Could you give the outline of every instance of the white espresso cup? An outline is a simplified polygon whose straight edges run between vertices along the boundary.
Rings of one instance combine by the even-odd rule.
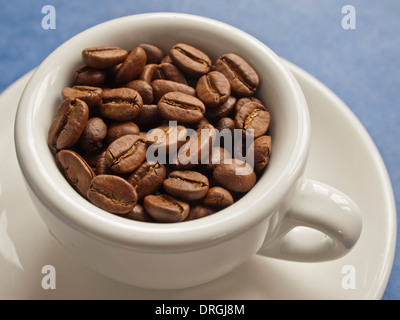
[[[17,112],[15,127],[15,143],[18,160],[34,205],[53,236],[85,264],[105,275],[121,282],[141,287],[160,289],[184,288],[208,282],[232,271],[258,252],[276,258],[310,263],[340,258],[348,253],[356,243],[361,232],[362,220],[359,209],[351,198],[332,187],[303,177],[310,144],[310,121],[307,103],[297,82],[278,56],[265,45],[246,33],[226,24],[199,16],[171,13],[150,13],[124,17],[106,22],[86,30],[67,41],[46,58],[33,74],[22,95]],[[155,223],[135,221],[111,214],[97,207],[79,195],[63,176],[47,143],[47,133],[57,108],[61,101],[61,89],[70,85],[75,71],[82,63],[81,53],[84,48],[103,45],[115,45],[129,50],[141,43],[150,43],[159,46],[166,52],[176,43],[188,43],[207,53],[214,62],[222,53],[233,52],[245,58],[260,76],[260,85],[256,93],[270,111],[272,122],[268,132],[272,139],[272,152],[267,168],[251,191],[234,204],[212,215],[200,219],[176,223]],[[311,227],[317,235],[311,244],[301,240],[301,233],[291,232],[297,226]]]

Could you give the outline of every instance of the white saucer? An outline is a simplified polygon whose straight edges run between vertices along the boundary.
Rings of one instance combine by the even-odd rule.
[[[32,205],[25,188],[15,155],[13,139],[13,126],[15,113],[19,98],[31,73],[27,74],[12,85],[0,96],[0,134],[1,138],[0,153],[0,299],[381,299],[386,286],[392,266],[395,248],[396,230],[396,213],[393,193],[387,172],[379,153],[367,132],[347,106],[316,79],[292,64],[288,63],[304,91],[310,107],[312,126],[311,152],[305,176],[328,183],[350,195],[359,205],[363,212],[364,223],[360,240],[349,255],[333,262],[317,263],[297,263],[277,260],[257,255],[228,275],[205,285],[183,290],[165,291],[145,290],[118,283],[94,272],[76,260],[51,236]],[[45,265],[53,265],[56,271],[56,289],[42,289],[42,279],[47,275],[41,271]]]

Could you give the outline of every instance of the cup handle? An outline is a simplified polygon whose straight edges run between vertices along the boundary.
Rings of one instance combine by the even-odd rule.
[[[271,243],[265,243],[258,253],[270,257],[286,260],[305,262],[319,262],[337,259],[347,254],[353,247],[359,238],[362,227],[362,219],[360,210],[356,203],[348,196],[342,192],[326,184],[310,179],[302,178],[297,187],[292,201],[279,229],[277,234]],[[308,227],[316,230],[301,228],[295,227]]]

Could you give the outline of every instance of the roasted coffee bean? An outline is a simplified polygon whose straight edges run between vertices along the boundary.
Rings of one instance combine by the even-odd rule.
[[[230,83],[226,77],[221,73],[217,71],[212,71],[202,76],[197,83],[196,90],[197,95],[200,100],[208,107],[215,108],[226,102],[230,96],[231,91],[230,87]]]
[[[154,45],[145,43],[142,43],[138,45],[139,47],[143,48],[146,53],[146,64],[160,64],[165,55],[162,49]]]
[[[88,66],[84,65],[79,67],[76,71],[73,79],[73,83],[76,85],[94,86],[95,87],[101,86],[105,83],[107,74],[106,71],[92,68]]]
[[[119,69],[118,70],[115,76],[115,82],[120,84],[128,82],[134,79],[141,73],[143,69],[146,64],[146,60],[147,58],[146,53],[144,49],[140,47],[136,47],[132,50],[131,50]]]
[[[160,222],[164,222],[168,223],[179,222],[185,220],[189,213],[190,207],[188,203],[165,194],[159,195],[149,195],[144,198],[143,204],[146,212],[156,220]]]
[[[193,96],[184,93],[178,92],[169,92],[164,95],[158,102],[158,109],[160,116],[167,120],[175,120],[179,123],[186,124],[190,124],[198,122],[203,118],[205,110],[204,104],[197,98]]]
[[[138,204],[136,204],[132,209],[131,211],[126,214],[123,215],[123,217],[131,220],[146,222],[154,222],[155,220],[147,213],[142,205]]]
[[[181,125],[174,126],[169,124],[165,124],[151,130],[147,133],[146,144],[149,148],[151,146],[159,152],[167,154],[171,152],[169,151],[176,153],[179,148],[186,142],[187,130],[185,126]]]
[[[194,200],[198,200],[202,198],[206,195],[209,188],[209,183],[208,178],[199,172],[187,170],[181,171],[174,171],[169,174],[167,179],[164,180],[163,185],[165,191],[169,194],[173,196],[187,201]]]
[[[140,131],[140,130],[137,124],[131,121],[115,121],[117,122],[113,122],[109,125],[107,133],[106,140],[107,145],[108,145],[118,138],[123,137],[121,136],[129,134],[138,135]]]
[[[232,96],[230,96],[226,102],[216,108],[206,108],[206,110],[205,117],[210,121],[214,123],[218,121],[221,118],[229,116],[232,111],[234,110],[236,103],[236,98]]]
[[[260,104],[263,105],[262,101],[260,99],[253,97],[245,97],[237,100],[237,102],[235,106],[235,113],[237,113],[246,103],[251,102],[255,102]]]
[[[217,123],[216,129],[220,131],[226,129],[232,132],[235,128],[235,123],[233,119],[228,117],[224,117],[224,118],[219,119]]]
[[[220,187],[216,186],[209,189],[205,197],[203,198],[202,202],[206,205],[215,208],[225,208],[233,204],[234,200],[231,194],[227,189]]]
[[[133,187],[124,179],[115,175],[98,175],[92,179],[87,195],[90,202],[99,207],[109,212],[117,214],[125,214],[130,212],[137,203],[137,194]]]
[[[87,198],[87,192],[89,189],[91,181],[95,176],[94,172],[84,159],[76,152],[71,150],[61,150],[56,154],[56,158],[57,162],[62,169],[67,180],[83,197]]]
[[[161,124],[163,120],[161,116],[159,114],[157,105],[153,104],[144,104],[141,109],[141,110],[134,120],[137,125],[143,130],[148,130],[153,128],[156,127]]]
[[[63,149],[71,147],[77,142],[85,127],[89,116],[89,109],[86,103],[79,99],[65,99],[58,108],[48,132],[48,143],[57,149]]]
[[[140,95],[143,101],[143,104],[151,104],[153,101],[153,89],[151,85],[147,82],[143,80],[133,80],[123,85],[126,87],[136,90]]]
[[[170,51],[169,55],[173,63],[184,72],[189,75],[196,77],[200,76],[209,72],[212,64],[212,62],[208,55],[196,48],[190,45],[182,43],[178,43],[173,46]]]
[[[232,53],[222,54],[215,64],[215,69],[225,75],[229,81],[231,85],[231,90],[233,94],[240,96],[250,96],[255,92],[259,85],[259,79],[258,75],[255,70],[251,67],[249,63],[240,56],[236,54]]]
[[[102,152],[98,158],[96,164],[96,173],[97,175],[106,174],[115,174],[107,164],[106,157],[105,159],[106,154],[106,150]]]
[[[180,147],[178,152],[176,156],[173,160],[173,164],[174,163],[178,169],[190,169],[203,162],[203,158],[205,163],[207,163],[211,151],[216,137],[216,131],[214,127],[210,124],[204,123],[206,124],[199,125],[197,129],[194,133],[190,135],[188,140]]]
[[[106,151],[105,159],[108,166],[113,172],[121,174],[125,173],[129,173],[133,171],[140,166],[146,157],[146,149],[145,142],[137,135],[125,135],[113,141],[108,147]]]
[[[162,59],[161,63],[173,63],[171,57],[168,55],[167,55]]]
[[[150,84],[152,82],[154,73],[158,65],[159,64],[146,64],[143,69],[141,73],[140,72],[139,80],[141,80],[145,81]]]
[[[264,169],[268,163],[271,151],[271,137],[266,135],[263,135],[256,139],[250,147],[248,152],[253,152],[254,156],[254,169],[257,173]]]
[[[252,189],[256,182],[256,175],[252,167],[248,163],[238,159],[232,159],[232,164],[221,164],[216,167],[213,172],[213,178],[223,187],[231,191],[238,192],[247,192]]]
[[[161,63],[155,68],[152,79],[154,80],[159,79],[169,80],[172,81],[185,84],[187,85],[187,81],[186,81],[185,77],[177,67],[171,63]]]
[[[92,108],[98,106],[102,101],[103,94],[102,89],[98,87],[84,86],[75,86],[71,87],[65,87],[62,91],[62,97],[65,99],[71,98],[70,99],[78,98],[83,101],[87,104],[89,108]]]
[[[97,153],[101,151],[104,146],[103,141],[106,137],[107,133],[107,127],[103,120],[97,117],[93,117],[88,120],[84,129],[79,139],[79,143],[82,148],[85,152],[92,153]]]
[[[169,80],[158,79],[151,82],[151,85],[153,89],[153,93],[154,103],[158,103],[159,99],[164,95],[167,93],[172,92],[180,92],[193,96],[195,96],[195,89],[188,85],[187,85]]]
[[[195,220],[201,218],[214,214],[216,212],[213,208],[207,207],[209,206],[199,204],[192,207],[190,209],[188,216],[185,221]]]
[[[270,123],[270,115],[263,105],[256,102],[249,102],[242,106],[236,114],[235,119],[235,128],[244,130],[243,132],[247,133],[257,138],[266,133],[269,127]]]
[[[82,52],[82,59],[85,64],[93,68],[100,69],[107,69],[119,64],[128,56],[128,52],[125,50],[118,47],[112,46],[101,46],[97,47],[86,48]]]
[[[207,169],[213,169],[218,165],[222,163],[229,163],[232,159],[232,157],[229,151],[222,147],[215,146],[212,149],[209,156],[208,162],[206,165]]]
[[[121,121],[125,121],[134,119],[139,113],[143,105],[142,99],[140,95],[136,90],[129,88],[117,88],[115,89],[103,90],[103,102],[100,106],[100,111],[101,115],[107,118],[114,120]]]
[[[152,163],[147,161],[143,163],[131,174],[127,180],[135,189],[138,195],[138,200],[142,199],[147,195],[151,194],[157,190],[163,183],[165,179],[166,175],[166,169],[164,165],[159,163]]]

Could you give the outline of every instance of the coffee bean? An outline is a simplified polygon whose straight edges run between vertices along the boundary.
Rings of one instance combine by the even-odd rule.
[[[209,206],[199,204],[192,207],[190,209],[188,216],[185,221],[189,221],[194,220],[208,216],[213,214],[216,212],[213,208],[207,207]]]
[[[185,84],[172,81],[170,80],[158,79],[151,82],[151,85],[153,89],[153,98],[154,103],[158,103],[161,97],[167,93],[172,92],[180,92],[193,96],[195,96],[195,89],[190,86]]]
[[[226,77],[221,73],[217,71],[212,71],[202,76],[197,83],[196,90],[197,95],[202,102],[208,107],[215,108],[226,102],[230,96],[231,90],[230,83]]]
[[[175,65],[188,75],[196,77],[200,76],[209,72],[212,64],[212,62],[208,55],[196,48],[190,45],[182,43],[178,43],[173,46],[169,53],[170,58]]]
[[[143,48],[146,53],[146,64],[156,64],[161,63],[161,62],[165,55],[162,49],[154,45],[145,43],[142,43],[138,45],[139,47]]]
[[[218,121],[221,118],[229,116],[232,111],[235,107],[236,103],[236,98],[232,96],[230,96],[227,101],[223,104],[215,108],[207,108],[206,111],[205,116],[209,121],[214,123]]]
[[[158,102],[158,109],[160,116],[167,120],[175,120],[179,123],[186,124],[190,124],[198,122],[203,118],[205,110],[204,104],[197,98],[193,96],[184,93],[178,92],[169,92],[164,95]]]
[[[224,117],[224,118],[219,119],[217,123],[216,129],[220,131],[226,129],[232,132],[235,128],[235,123],[233,119],[228,117]]]
[[[106,150],[99,155],[99,156],[96,163],[96,173],[97,175],[106,174],[114,174],[114,173],[109,167],[107,164],[106,157]]]
[[[159,188],[162,184],[166,176],[166,169],[164,165],[159,163],[151,163],[147,161],[141,164],[129,177],[127,180],[135,189],[138,195],[138,200],[142,199],[147,195],[151,194]]]
[[[65,87],[62,91],[62,97],[65,99],[71,98],[70,99],[78,98],[83,101],[87,104],[89,108],[93,108],[99,105],[102,101],[103,94],[102,89],[98,87],[84,86],[75,86],[71,87]]]
[[[139,113],[142,107],[143,103],[142,99],[140,95],[137,91],[130,88],[116,88],[116,89],[103,90],[103,102],[100,106],[100,111],[101,115],[109,119],[120,121],[125,121],[134,119]]]
[[[249,149],[249,152],[253,152],[254,154],[254,169],[257,173],[264,169],[268,163],[271,151],[271,137],[266,135],[263,135],[256,139],[255,140],[252,145]]]
[[[86,103],[79,99],[65,99],[58,108],[48,132],[48,143],[57,149],[63,149],[71,147],[77,142],[85,127],[88,119],[89,109]]]
[[[208,178],[199,172],[187,170],[181,171],[174,171],[169,174],[167,179],[163,183],[164,190],[171,195],[187,201],[194,200],[198,200],[202,198],[206,195],[209,188],[209,183]]]
[[[153,128],[156,127],[161,124],[163,120],[161,116],[159,114],[157,105],[153,104],[144,104],[141,109],[139,113],[135,118],[134,120],[137,125],[143,130],[148,130]]]
[[[161,63],[155,68],[152,79],[154,80],[159,79],[168,80],[180,83],[187,85],[187,81],[186,81],[185,77],[176,66],[171,63]]]
[[[242,106],[236,114],[235,119],[235,127],[238,129],[242,129],[244,133],[249,134],[257,138],[266,133],[269,127],[270,123],[270,115],[263,105],[256,102],[249,102]]]
[[[117,214],[125,214],[130,212],[137,203],[137,194],[133,187],[124,179],[118,176],[112,175],[98,175],[92,179],[87,195],[90,202],[99,207],[109,212]]]
[[[118,138],[123,137],[121,136],[129,134],[138,135],[140,131],[140,130],[137,124],[131,121],[115,121],[117,122],[113,122],[109,125],[107,133],[106,140],[107,145],[108,145]]]
[[[235,112],[237,113],[246,103],[251,102],[256,102],[262,105],[263,105],[262,101],[260,99],[253,97],[245,97],[238,99],[236,104],[235,107]]]
[[[141,80],[145,81],[150,84],[152,82],[154,73],[158,65],[156,64],[146,64],[143,69],[141,73],[140,72],[139,80]]]
[[[256,181],[256,175],[252,167],[248,163],[238,159],[232,159],[232,164],[221,164],[216,167],[213,172],[213,178],[223,187],[231,191],[238,192],[248,192],[255,185]]]
[[[110,68],[122,62],[128,55],[127,51],[118,47],[112,46],[101,46],[97,47],[86,48],[82,52],[82,59],[85,64],[93,68],[100,69],[105,69]]]
[[[97,117],[93,117],[88,120],[84,129],[81,136],[80,135],[79,143],[83,150],[88,153],[96,153],[100,152],[103,148],[103,141],[107,134],[107,126],[101,118]]]
[[[259,79],[258,75],[255,70],[251,67],[249,63],[240,56],[236,54],[232,53],[222,54],[215,64],[215,69],[220,72],[224,74],[229,81],[231,85],[231,92],[239,96],[250,96],[255,92],[259,85]]]
[[[144,49],[140,47],[136,47],[130,51],[128,55],[117,72],[115,76],[115,82],[120,84],[128,82],[136,78],[142,71],[146,63],[147,58],[146,53]]]
[[[146,138],[146,143],[148,147],[153,146],[153,148],[157,148],[159,152],[167,154],[171,152],[176,152],[186,141],[187,134],[187,130],[185,126],[181,125],[174,126],[169,124],[165,124],[149,131]]]
[[[146,151],[145,142],[137,135],[132,135],[128,134],[121,137],[112,142],[108,147],[106,151],[105,159],[108,166],[113,172],[121,174],[125,173],[129,173],[139,167],[146,158]]]
[[[147,213],[142,205],[138,204],[136,204],[132,209],[131,211],[126,214],[122,215],[122,217],[132,220],[146,222],[155,222],[155,220]]]
[[[213,169],[218,165],[222,163],[227,163],[231,161],[232,157],[229,151],[228,151],[224,148],[215,146],[212,149],[209,156],[208,162],[206,165],[207,169]]]
[[[94,86],[95,87],[101,86],[105,83],[107,74],[106,71],[92,68],[88,66],[84,65],[78,68],[75,72],[73,79],[73,83],[76,85]]]
[[[202,201],[205,205],[216,208],[225,208],[233,204],[234,200],[232,196],[228,190],[217,186],[209,189],[206,195],[203,199]]]
[[[83,197],[87,198],[87,192],[89,189],[91,181],[95,176],[94,172],[84,159],[76,152],[71,150],[61,150],[56,154],[56,158],[57,162],[62,169],[67,180]]]
[[[153,89],[151,85],[147,82],[143,80],[132,80],[124,85],[125,87],[133,89],[137,91],[140,95],[143,101],[143,104],[151,104],[153,101]]]
[[[168,223],[179,222],[183,221],[188,216],[190,208],[189,204],[183,201],[170,196],[165,194],[159,195],[149,195],[144,198],[143,204],[146,212],[156,220],[160,222],[164,222]]]

